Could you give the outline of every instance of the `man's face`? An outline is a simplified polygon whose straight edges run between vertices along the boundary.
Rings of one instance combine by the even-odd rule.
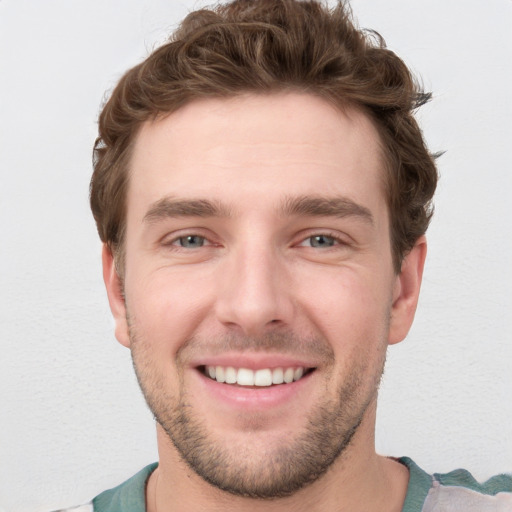
[[[353,109],[341,114],[319,98],[307,95],[285,94],[198,101],[161,120],[145,124],[137,137],[132,158],[128,197],[124,283],[125,303],[116,289],[116,276],[107,253],[105,274],[119,341],[131,347],[136,371],[147,401],[175,451],[205,480],[232,493],[258,497],[285,496],[320,477],[356,437],[361,430],[372,431],[377,389],[384,363],[387,344],[402,339],[413,317],[409,310],[405,321],[398,305],[406,288],[393,270],[389,234],[389,219],[383,189],[384,172],[377,131],[366,117]]]

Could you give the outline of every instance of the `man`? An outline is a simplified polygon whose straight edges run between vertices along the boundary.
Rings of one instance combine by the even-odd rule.
[[[377,456],[374,446],[376,399],[388,345],[404,340],[414,318],[426,253],[425,236],[438,174],[411,112],[427,100],[400,59],[384,48],[381,38],[356,31],[344,6],[330,11],[316,3],[287,0],[240,1],[189,15],[169,42],[124,76],[100,116],[100,132],[95,148],[95,169],[91,184],[91,205],[103,243],[104,276],[119,342],[130,348],[139,383],[157,422],[159,460],[116,489],[106,491],[92,501],[95,511],[294,510],[407,511],[512,509],[512,480],[502,475],[479,486],[466,471],[431,477],[409,460]]]

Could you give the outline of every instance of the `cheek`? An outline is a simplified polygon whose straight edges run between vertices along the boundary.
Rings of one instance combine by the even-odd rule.
[[[211,300],[206,286],[197,286],[202,280],[193,279],[165,269],[161,269],[142,279],[126,289],[127,297],[132,298],[129,302],[129,311],[132,323],[139,337],[143,337],[146,343],[151,344],[157,353],[170,355],[175,353],[186,340],[193,336],[210,308]]]
[[[315,291],[309,290],[309,294],[304,294],[308,305],[309,315],[324,337],[330,340],[335,350],[347,350],[354,345],[366,347],[383,342],[388,328],[390,309],[390,291],[386,285],[375,278],[375,274],[369,275],[347,267],[331,273],[323,278],[317,275]]]

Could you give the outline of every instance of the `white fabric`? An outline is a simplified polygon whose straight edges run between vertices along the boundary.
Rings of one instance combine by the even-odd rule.
[[[86,504],[74,507],[64,509],[60,509],[52,512],[93,512],[93,507],[92,502]]]
[[[422,512],[512,512],[512,494],[503,492],[493,496],[480,493],[464,487],[456,486],[445,486],[434,480],[433,485],[428,494],[423,507]]]

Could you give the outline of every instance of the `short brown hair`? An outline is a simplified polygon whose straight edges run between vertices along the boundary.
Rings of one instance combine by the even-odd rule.
[[[427,149],[413,113],[415,109],[430,99],[430,95],[421,91],[403,61],[385,47],[384,41],[378,33],[356,29],[348,6],[341,2],[332,10],[316,1],[282,0],[236,0],[228,4],[193,12],[187,16],[169,41],[124,75],[101,112],[99,120],[99,134],[94,147],[94,169],[90,189],[90,202],[101,240],[108,245],[118,260],[123,260],[127,189],[131,146],[141,124],[158,116],[172,113],[190,101],[208,97],[230,97],[249,92],[261,94],[288,91],[297,91],[316,95],[341,108],[348,106],[360,109],[372,119],[380,134],[387,173],[386,188],[394,266],[399,271],[403,257],[426,230],[432,214],[432,198],[437,184],[437,173],[433,158]]]

